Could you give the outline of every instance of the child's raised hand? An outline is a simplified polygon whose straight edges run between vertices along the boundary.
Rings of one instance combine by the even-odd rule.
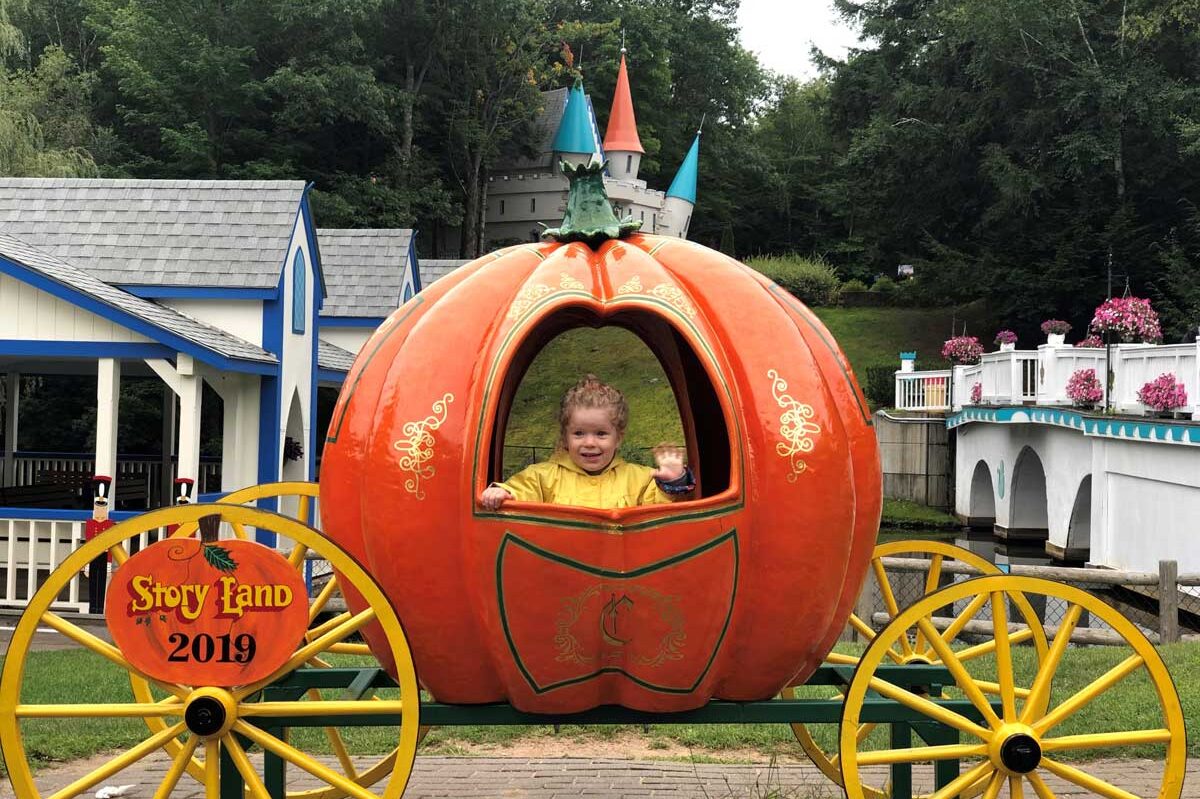
[[[653,452],[658,468],[652,473],[655,479],[664,482],[672,482],[684,474],[684,453],[681,448],[672,444],[663,443],[654,448]]]
[[[490,486],[481,493],[479,500],[481,505],[488,510],[497,510],[501,507],[503,503],[513,498],[511,494],[506,490],[498,486]]]

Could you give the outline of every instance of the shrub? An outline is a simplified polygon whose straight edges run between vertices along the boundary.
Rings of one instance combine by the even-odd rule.
[[[863,386],[864,393],[873,407],[889,407],[895,405],[895,377],[896,367],[888,365],[869,366],[865,371],[865,380]]]
[[[870,289],[872,291],[887,294],[892,294],[896,291],[897,287],[896,283],[890,278],[882,275],[875,280]]]
[[[998,331],[994,340],[995,345],[1008,344],[1015,344],[1018,339],[1017,335],[1013,331],[1006,329]]]
[[[1103,391],[1094,368],[1076,370],[1067,381],[1066,393],[1075,407],[1088,408],[1093,406],[1103,398]]]
[[[842,292],[862,292],[868,290],[868,286],[862,281],[858,279],[851,279],[842,284],[841,289]]]
[[[955,364],[965,365],[979,363],[984,349],[975,336],[956,336],[944,342],[941,356]]]
[[[842,287],[835,270],[824,261],[804,258],[794,255],[780,256],[765,256],[748,259],[746,263],[808,305],[819,306],[836,304]]]
[[[1168,411],[1187,405],[1188,399],[1186,389],[1182,383],[1178,383],[1174,373],[1164,373],[1154,380],[1145,384],[1138,390],[1137,395],[1139,401],[1148,407],[1160,411]]]
[[[1063,320],[1052,319],[1044,321],[1041,325],[1041,330],[1044,335],[1065,335],[1071,330],[1072,326],[1067,322]]]

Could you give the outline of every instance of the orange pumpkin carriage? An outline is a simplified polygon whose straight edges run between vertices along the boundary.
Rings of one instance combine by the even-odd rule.
[[[55,797],[69,799],[160,747],[173,759],[157,795],[168,795],[185,772],[204,782],[209,796],[283,795],[285,765],[308,771],[321,786],[288,793],[306,799],[397,797],[404,791],[423,724],[736,720],[792,722],[804,750],[854,798],[881,795],[858,770],[875,763],[893,766],[892,794],[905,792],[912,762],[935,762],[936,796],[1020,794],[1025,780],[1046,797],[1045,771],[1104,792],[1111,786],[1047,756],[1055,750],[1129,744],[1163,746],[1162,797],[1178,796],[1183,766],[1182,715],[1160,658],[1133,625],[1084,592],[1035,580],[994,576],[943,586],[953,572],[996,570],[954,547],[938,543],[888,544],[872,556],[881,505],[881,466],[867,405],[834,338],[806,307],[750,268],[695,243],[643,234],[612,216],[596,166],[568,169],[573,184],[564,225],[547,242],[507,248],[462,267],[399,308],[366,343],[337,402],[325,447],[319,499],[323,535],[307,526],[316,492],[305,483],[261,486],[228,496],[223,503],[151,512],[105,532],[66,561],[35,596],[12,638],[19,654],[39,624],[54,627],[131,674],[133,703],[44,705],[22,699],[24,658],[8,658],[0,686],[0,739],[19,798],[41,797],[26,756],[24,726],[33,720],[140,716],[153,735]],[[537,352],[566,329],[620,325],[637,335],[660,360],[675,396],[698,489],[685,503],[604,510],[512,502],[493,513],[474,500],[501,473],[506,426],[517,388]],[[259,529],[283,535],[292,570],[316,556],[336,570],[298,628],[257,620],[253,631],[281,653],[245,680],[227,677],[247,648],[230,653],[219,679],[199,664],[169,673],[111,647],[49,609],[72,574],[107,548],[126,571],[155,548],[130,557],[127,542],[174,523],[174,538],[193,537],[201,519],[217,517],[240,539]],[[1050,728],[1133,671],[1144,673],[1159,698],[1161,726],[1129,734],[1052,737]],[[1051,710],[1050,680],[1080,617],[1105,619],[1135,653],[1125,663]],[[924,599],[901,609],[881,558],[915,552]],[[187,553],[205,552],[194,568],[228,584],[231,556],[252,561],[251,545],[222,548],[211,532]],[[361,724],[392,725],[394,747],[363,766],[352,759],[349,730]],[[891,621],[881,630],[850,614],[870,565]],[[332,764],[294,746],[285,730],[308,725],[327,729]],[[1036,611],[1048,598],[1067,603],[1067,619],[1050,646]],[[872,643],[860,657],[832,651],[848,620]],[[987,605],[990,640],[964,649],[956,641]],[[289,518],[235,503],[298,495]],[[840,742],[818,742],[800,722],[832,722],[842,718]],[[206,618],[208,639],[244,642],[251,633]],[[808,700],[793,697],[805,681],[831,686]],[[263,778],[245,753],[253,744],[266,752]],[[892,723],[891,747],[870,736],[879,722]],[[325,618],[336,590],[346,599],[344,612]],[[926,746],[906,747],[897,731],[920,734]],[[138,653],[156,632],[138,622]],[[417,675],[435,701],[419,698]],[[946,607],[959,614],[934,627]],[[383,668],[362,668],[363,655]]]

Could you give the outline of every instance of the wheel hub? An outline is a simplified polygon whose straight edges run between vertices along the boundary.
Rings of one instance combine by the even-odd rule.
[[[1042,755],[1040,744],[1034,736],[1024,733],[1016,733],[1006,738],[1000,748],[1000,758],[1004,767],[1009,771],[1015,774],[1027,774],[1036,769],[1040,762]]]
[[[218,688],[205,687],[194,691],[187,698],[184,711],[184,721],[189,730],[198,737],[209,738],[223,735],[231,729],[237,717],[235,700],[229,692]]]

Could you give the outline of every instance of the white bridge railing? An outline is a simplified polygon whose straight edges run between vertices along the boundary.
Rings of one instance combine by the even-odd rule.
[[[1108,404],[1106,380],[1109,349],[1044,344],[1033,350],[1011,350],[984,354],[979,364],[955,367],[951,370],[907,371],[903,368],[895,373],[895,408],[903,410],[926,411],[956,411],[970,404],[1013,404],[1072,405],[1065,388],[1074,372],[1084,369],[1094,369],[1105,397],[1096,405],[1102,407]],[[1112,405],[1120,413],[1141,414],[1149,410],[1136,396],[1142,386],[1169,372],[1186,389],[1188,404],[1174,410],[1177,414],[1200,420],[1200,337],[1194,343],[1166,345],[1124,344],[1111,346]],[[979,399],[973,402],[972,393],[976,386]]]

